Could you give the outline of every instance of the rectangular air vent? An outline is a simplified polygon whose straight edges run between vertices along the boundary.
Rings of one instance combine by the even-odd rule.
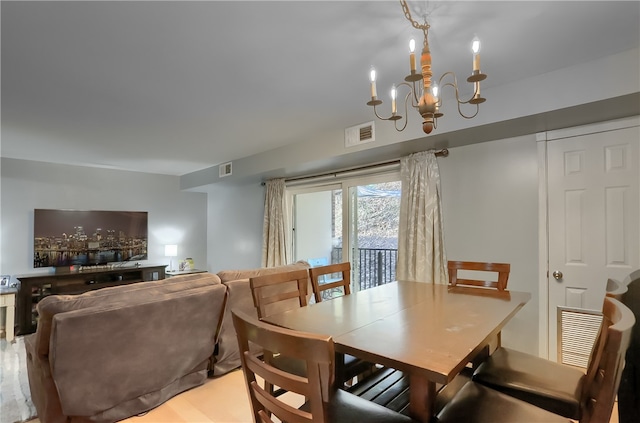
[[[219,176],[220,178],[232,175],[232,162],[229,162],[219,165]]]
[[[558,361],[564,364],[585,368],[587,367],[591,351],[602,321],[602,314],[596,311],[585,310],[563,307],[558,307]]]
[[[371,142],[375,141],[375,132],[374,121],[351,127],[345,129],[345,147],[347,148],[362,144]]]

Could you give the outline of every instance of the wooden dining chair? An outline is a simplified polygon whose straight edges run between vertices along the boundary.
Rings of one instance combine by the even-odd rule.
[[[307,269],[301,269],[263,275],[250,278],[249,283],[258,318],[262,319],[270,315],[300,307],[307,306],[308,302],[309,273]],[[300,376],[304,376],[306,371],[301,361],[280,356],[270,356],[267,350],[265,359],[274,366]],[[265,381],[265,389],[270,393],[277,396],[287,392],[281,385],[278,390],[267,381]]]
[[[409,423],[414,421],[406,416],[337,388],[334,382],[334,364],[335,350],[333,339],[329,336],[306,333],[283,328],[260,321],[238,310],[232,310],[233,323],[235,327],[240,351],[242,368],[255,422],[268,423],[273,422],[272,415],[283,422],[294,423],[366,422],[371,423]],[[256,344],[271,356],[277,355],[290,358],[304,363],[306,371],[303,377],[275,367],[261,355],[252,352],[249,347],[249,343]],[[278,397],[259,386],[258,377],[272,384],[281,386],[290,392],[298,394],[306,399],[303,405],[297,408],[284,401],[282,396]]]
[[[336,292],[340,292],[340,295],[351,295],[350,283],[351,267],[351,262],[343,262],[334,264],[312,267],[309,270],[315,301],[319,303],[328,298],[330,299],[335,297]],[[358,376],[369,373],[375,369],[375,364],[347,354],[337,360],[336,367],[336,376],[337,380],[347,382]],[[326,281],[326,276],[331,277],[339,273],[339,278],[332,278]],[[325,293],[331,293],[330,297],[325,295]]]
[[[614,298],[622,301],[623,296],[627,291],[627,286],[621,282],[615,279],[609,278],[606,284],[606,296]]]
[[[576,368],[510,349],[500,348],[476,369],[472,378],[474,382],[562,416],[584,423],[609,422],[625,361],[624,357],[629,344],[635,319],[631,310],[615,298],[605,297],[603,307],[603,317],[601,327],[592,350],[586,373]]]
[[[625,365],[618,391],[618,413],[619,423],[635,423],[640,422],[640,325],[637,321],[640,320],[640,269],[629,275],[624,282],[625,290],[621,300],[633,313],[636,319],[636,324],[632,331],[630,344],[626,354]]]
[[[448,261],[449,284],[453,287],[467,287],[485,289],[487,294],[495,293],[499,294],[506,291],[510,270],[510,264],[506,263],[473,262],[467,261]],[[470,364],[472,367],[476,367],[478,363],[484,360],[491,353],[501,346],[501,333],[499,332],[493,340],[474,358]],[[493,280],[487,280],[463,278],[458,278],[458,270],[465,271],[473,271],[473,274],[477,274],[489,276],[489,273],[493,274]]]
[[[448,261],[449,284],[452,286],[462,285],[489,288],[494,288],[500,291],[506,290],[510,271],[510,264],[505,263],[472,262],[466,261]],[[469,271],[476,271],[497,273],[497,280],[488,280],[490,281],[476,279],[458,278],[458,270]]]
[[[336,290],[341,291],[341,295],[348,295],[351,293],[350,284],[351,266],[350,262],[339,263],[315,267],[311,267],[309,270],[315,301],[318,303],[323,300],[323,293],[332,293],[328,298],[333,298],[334,294]],[[326,280],[326,277],[339,273],[339,277],[335,279]]]
[[[258,318],[261,319],[273,314],[286,311],[298,307],[306,306],[308,302],[309,273],[307,269],[296,270],[269,274],[250,278],[249,282],[254,304],[257,310]]]

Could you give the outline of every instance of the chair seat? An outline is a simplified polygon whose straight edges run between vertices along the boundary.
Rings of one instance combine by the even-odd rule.
[[[415,421],[409,417],[391,410],[385,407],[342,390],[337,390],[330,400],[328,407],[328,411],[329,421],[338,423],[359,423],[363,422],[372,423],[415,423]],[[305,411],[309,411],[307,402],[300,409]]]
[[[437,415],[435,421],[439,423],[533,423],[569,423],[569,419],[537,407],[474,382],[470,381],[465,384]]]
[[[580,397],[585,376],[583,372],[577,369],[532,355],[505,348],[499,348],[476,369],[472,380],[552,412],[572,419],[579,420],[581,416]]]

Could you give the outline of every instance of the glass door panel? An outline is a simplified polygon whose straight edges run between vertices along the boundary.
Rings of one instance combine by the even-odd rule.
[[[397,253],[397,244],[401,185],[400,181],[371,184],[349,187],[350,206],[350,228],[351,260],[353,272],[353,284],[355,289],[362,290],[390,282],[395,280]]]

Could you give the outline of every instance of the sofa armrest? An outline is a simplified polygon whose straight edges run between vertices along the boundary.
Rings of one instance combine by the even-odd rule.
[[[58,392],[51,374],[48,356],[44,355],[38,355],[38,349],[36,345],[38,340],[35,334],[31,334],[24,337],[27,371],[31,395],[31,399],[35,406],[38,414],[39,421],[45,423],[64,423],[68,421],[66,417],[62,412]]]
[[[218,349],[213,368],[213,372],[214,376],[219,376],[241,366],[241,363],[236,334],[232,319],[231,310],[237,309],[242,311],[257,318],[257,312],[254,306],[248,279],[240,279],[223,283],[227,286],[228,298],[218,342]]]

